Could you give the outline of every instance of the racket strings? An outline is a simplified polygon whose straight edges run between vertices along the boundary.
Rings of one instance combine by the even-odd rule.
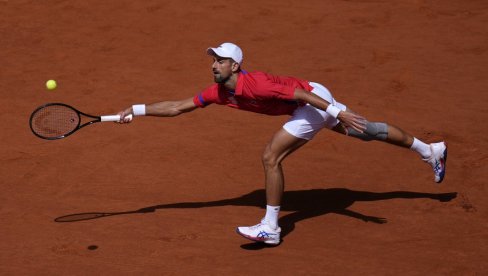
[[[37,134],[42,137],[49,138],[54,138],[61,137],[68,134],[77,129],[80,123],[80,117],[76,111],[68,107],[60,105],[51,105],[40,109],[32,115],[31,122],[31,126],[33,131]]]

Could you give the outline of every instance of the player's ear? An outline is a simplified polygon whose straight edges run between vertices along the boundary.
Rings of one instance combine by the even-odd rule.
[[[240,64],[234,61],[232,61],[232,65],[231,68],[233,73],[238,72],[240,69]]]

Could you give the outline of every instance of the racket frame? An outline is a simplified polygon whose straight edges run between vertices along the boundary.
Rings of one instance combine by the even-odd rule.
[[[69,105],[62,103],[47,103],[35,109],[32,113],[29,120],[29,125],[31,129],[31,130],[37,137],[48,140],[56,140],[68,137],[69,136],[78,130],[88,125],[102,121],[102,117],[100,116],[95,116],[82,112],[75,108]],[[73,110],[77,113],[78,117],[78,125],[71,131],[63,135],[55,137],[45,137],[40,135],[35,132],[32,126],[32,121],[35,114],[40,110],[49,106],[53,106],[54,105],[59,106],[63,106],[69,108]],[[85,116],[86,117],[94,119],[94,120],[81,124],[81,115]]]

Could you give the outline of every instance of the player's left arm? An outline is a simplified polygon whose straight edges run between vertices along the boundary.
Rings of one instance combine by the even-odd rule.
[[[317,108],[327,112],[327,109],[331,103],[321,98],[313,93],[307,91],[302,89],[296,88],[294,94],[294,99],[300,101],[307,103]],[[337,119],[346,126],[350,127],[362,133],[366,128],[366,119],[359,115],[346,111],[340,111],[337,115]]]

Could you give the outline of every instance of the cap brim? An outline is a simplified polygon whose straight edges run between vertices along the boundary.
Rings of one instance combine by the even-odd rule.
[[[207,49],[207,54],[213,56],[217,56],[225,58],[231,58],[228,53],[227,53],[221,49],[217,48],[211,48],[211,47]]]

